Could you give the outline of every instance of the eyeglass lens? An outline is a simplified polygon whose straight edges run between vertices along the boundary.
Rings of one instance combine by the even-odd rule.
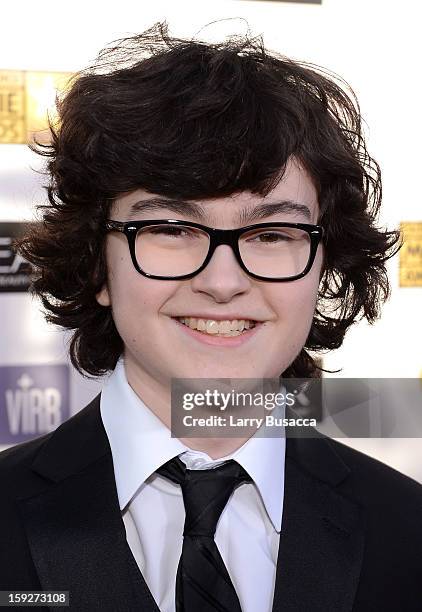
[[[159,276],[180,276],[192,273],[201,267],[208,253],[210,240],[209,234],[199,229],[188,226],[162,225],[142,227],[137,233],[135,251],[138,266],[146,273]],[[311,250],[310,235],[304,229],[285,227],[267,227],[246,232],[239,238],[239,249],[242,260],[247,269],[254,274],[269,278],[288,278],[303,273],[308,263]]]

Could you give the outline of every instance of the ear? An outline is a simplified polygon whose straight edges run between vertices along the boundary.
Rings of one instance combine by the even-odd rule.
[[[100,291],[96,295],[96,299],[98,303],[102,306],[106,307],[111,305],[111,303],[110,294],[106,283],[105,283]]]

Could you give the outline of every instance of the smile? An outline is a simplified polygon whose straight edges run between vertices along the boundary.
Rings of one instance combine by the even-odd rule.
[[[178,317],[177,320],[187,327],[209,335],[227,337],[234,337],[240,335],[249,329],[251,329],[256,326],[256,321],[246,319],[225,320],[201,319],[190,317]]]
[[[200,343],[217,347],[239,347],[253,338],[264,323],[245,319],[218,321],[210,319],[197,319],[189,317],[172,317],[173,321],[177,324],[180,330]]]

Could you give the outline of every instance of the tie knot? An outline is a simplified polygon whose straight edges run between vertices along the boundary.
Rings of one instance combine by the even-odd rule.
[[[248,473],[234,460],[230,460],[216,468],[203,470],[188,470],[179,457],[175,457],[157,470],[159,474],[181,485],[186,515],[183,536],[199,536],[214,537],[217,524],[223,510],[235,487],[244,482],[252,480]]]

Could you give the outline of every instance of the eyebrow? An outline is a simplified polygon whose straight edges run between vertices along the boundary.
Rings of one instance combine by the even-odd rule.
[[[197,203],[179,199],[170,199],[159,197],[154,197],[144,200],[138,201],[131,205],[129,215],[129,220],[134,220],[139,213],[160,211],[165,209],[180,215],[188,216],[200,222],[206,222],[208,217],[205,208]],[[302,203],[288,199],[280,201],[264,203],[248,207],[239,211],[238,222],[241,224],[263,219],[272,215],[280,213],[285,214],[300,214],[310,222],[312,216],[309,207]]]

